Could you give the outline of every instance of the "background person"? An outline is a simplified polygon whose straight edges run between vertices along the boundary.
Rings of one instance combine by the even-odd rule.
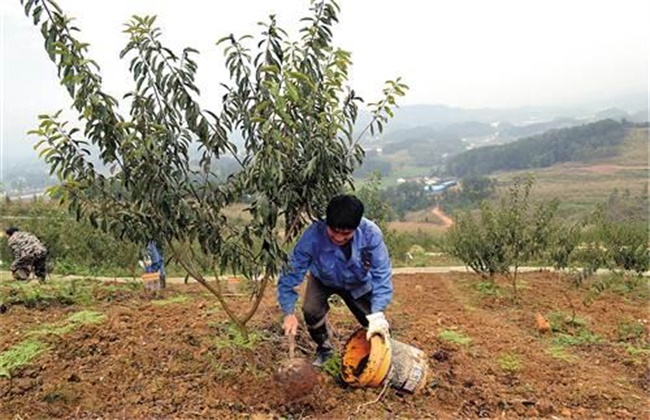
[[[159,273],[159,288],[165,288],[166,284],[166,276],[164,266],[164,259],[162,254],[158,249],[156,241],[153,240],[148,242],[143,251],[143,259],[139,263],[145,271],[145,273]]]
[[[48,251],[44,244],[33,234],[25,231],[21,231],[16,227],[9,227],[6,231],[8,245],[13,255],[14,260],[11,265],[10,269],[14,279],[23,281],[28,280],[32,271],[41,282],[45,281],[47,273],[46,266]]]
[[[291,253],[288,267],[280,276],[277,290],[279,303],[285,316],[283,326],[286,336],[297,333],[298,320],[294,312],[298,295],[294,288],[301,284],[305,277],[309,273],[302,311],[309,334],[317,345],[315,366],[320,366],[333,355],[326,318],[329,309],[328,298],[333,294],[340,296],[360,324],[368,329],[368,338],[374,334],[380,334],[387,339],[389,335],[389,325],[383,312],[392,299],[391,263],[381,230],[375,223],[363,217],[364,207],[362,202],[354,195],[341,195],[333,198],[328,204],[325,221],[319,220],[312,223],[301,236]]]

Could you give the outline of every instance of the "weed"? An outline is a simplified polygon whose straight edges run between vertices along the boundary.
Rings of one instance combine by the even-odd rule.
[[[102,295],[106,292],[113,293],[119,289],[129,291],[134,289],[128,282],[122,285],[105,284],[91,279],[74,279],[68,281],[66,280],[52,281],[44,284],[38,283],[12,282],[3,283],[0,287],[0,301],[7,305],[22,305],[28,308],[43,307],[54,305],[90,305],[95,299],[97,294]]]
[[[552,342],[556,345],[567,346],[576,346],[601,343],[604,340],[598,335],[593,333],[586,329],[580,329],[576,335],[573,335],[565,333],[561,333],[557,336],[553,338]]]
[[[650,356],[650,344],[645,344],[638,346],[632,345],[628,343],[623,343],[626,353],[631,357],[625,360],[623,364],[634,366],[648,366],[648,359]]]
[[[24,282],[9,282],[0,291],[0,295],[5,303],[10,304],[21,304],[28,308],[33,308],[47,303],[54,300],[54,297],[48,292],[48,288],[44,287],[40,284],[36,286],[32,284]]]
[[[105,315],[99,312],[89,311],[80,311],[71,315],[64,321],[60,323],[47,324],[36,330],[31,331],[29,335],[45,335],[49,334],[61,336],[62,335],[77,329],[83,325],[90,324],[97,324],[102,322],[106,319]]]
[[[171,304],[179,304],[184,303],[190,300],[191,299],[187,296],[179,295],[181,296],[176,296],[161,300],[155,300],[151,301],[152,304],[158,306],[163,306]]]
[[[445,341],[453,343],[460,345],[469,345],[471,342],[471,338],[457,331],[451,330],[442,330],[438,335],[439,338]]]
[[[637,346],[627,345],[626,344],[625,349],[627,353],[634,357],[639,356],[646,356],[650,355],[650,348],[636,347]]]
[[[609,291],[610,292],[621,295],[636,294],[643,297],[647,292],[647,288],[648,281],[644,277],[628,273],[614,272],[608,275],[599,276],[590,286],[583,299],[584,305],[590,305],[601,295]],[[644,285],[645,287],[638,287]]]
[[[100,312],[90,311],[82,311],[74,313],[67,318],[67,322],[80,325],[89,324],[95,324],[103,322],[106,318],[106,316]]]
[[[581,328],[586,326],[587,322],[582,318],[574,316],[569,316],[560,311],[554,311],[547,314],[547,318],[551,325],[551,330],[554,332],[560,332],[567,333],[572,330],[576,328]]]
[[[515,354],[509,353],[498,357],[497,362],[503,372],[509,375],[515,375],[521,370],[522,364],[520,358]]]
[[[132,281],[130,280],[123,283],[118,284],[112,283],[108,283],[102,284],[101,288],[108,292],[113,293],[124,291],[139,291],[142,287],[142,283],[138,281]]]
[[[491,296],[498,297],[502,295],[502,292],[498,286],[494,282],[484,281],[476,283],[474,287],[479,294],[483,297],[487,297]]]
[[[245,367],[245,371],[251,374],[255,379],[256,380],[261,380],[269,376],[267,372],[260,368],[257,364],[252,364],[254,365],[248,365]]]
[[[46,349],[46,347],[42,342],[35,340],[26,340],[15,345],[0,354],[0,377],[5,377],[10,378],[12,371],[28,363]]]
[[[341,373],[342,361],[341,356],[336,352],[332,357],[328,359],[325,363],[320,366],[320,370],[321,370],[335,379],[339,378]]]
[[[226,379],[231,378],[236,376],[237,372],[236,370],[229,367],[226,363],[214,361],[214,357],[212,355],[212,360],[209,361],[217,377],[221,379]]]
[[[577,356],[567,353],[564,346],[557,344],[555,344],[550,346],[547,350],[548,353],[552,358],[564,361],[569,363],[577,360]]]
[[[76,304],[87,305],[91,303],[93,299],[89,284],[87,281],[76,279],[70,281],[53,283],[52,284],[55,290],[55,294],[59,297],[58,302],[62,304]]]
[[[629,341],[633,342],[639,340],[644,336],[645,332],[645,327],[640,323],[636,321],[623,321],[618,324],[617,333],[619,341]]]
[[[263,340],[263,335],[257,331],[248,332],[248,338],[244,335],[234,323],[219,324],[211,323],[210,327],[217,329],[220,334],[214,338],[214,345],[218,350],[226,348],[239,349],[246,349],[250,350],[254,349],[256,344]]]

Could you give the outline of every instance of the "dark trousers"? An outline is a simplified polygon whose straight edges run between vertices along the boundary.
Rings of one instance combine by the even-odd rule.
[[[41,281],[45,280],[47,272],[46,267],[47,257],[47,253],[24,257],[17,260],[12,264],[12,269],[11,269],[14,279],[19,280],[27,280],[30,274],[33,270],[35,276]]]
[[[302,310],[309,334],[317,345],[319,351],[327,350],[331,350],[332,346],[329,339],[329,332],[327,326],[326,317],[330,307],[327,299],[332,295],[335,294],[341,297],[354,316],[362,326],[367,327],[368,323],[366,316],[371,313],[370,291],[356,299],[347,291],[328,287],[324,285],[316,278],[310,275],[308,279]]]

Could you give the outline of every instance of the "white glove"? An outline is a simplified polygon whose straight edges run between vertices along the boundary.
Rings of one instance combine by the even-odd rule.
[[[378,334],[385,340],[390,337],[389,330],[389,324],[385,317],[383,312],[377,312],[366,316],[369,323],[366,337],[368,341],[373,335]]]

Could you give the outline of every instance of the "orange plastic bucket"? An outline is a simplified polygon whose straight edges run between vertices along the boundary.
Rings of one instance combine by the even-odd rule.
[[[360,328],[352,334],[346,343],[343,352],[341,374],[343,380],[352,386],[359,387],[380,387],[387,381],[395,388],[404,391],[414,393],[422,389],[426,383],[428,375],[428,366],[426,354],[420,350],[416,348],[392,339],[384,340],[378,335],[373,336],[369,342],[366,338],[366,329]]]
[[[372,337],[370,343],[366,338],[366,330],[362,328],[356,331],[346,342],[342,358],[342,377],[344,381],[351,385],[360,387],[369,386],[380,386],[388,374],[390,369],[391,359],[391,345],[390,340],[384,341],[380,336],[376,335]]]

